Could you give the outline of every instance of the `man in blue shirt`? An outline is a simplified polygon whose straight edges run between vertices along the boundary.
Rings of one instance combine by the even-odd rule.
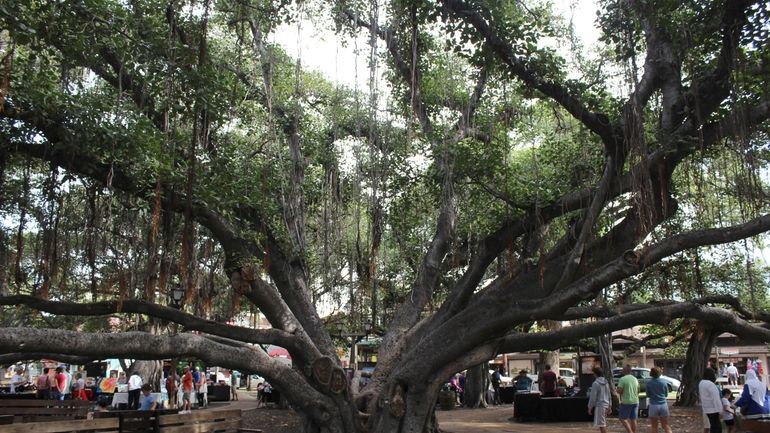
[[[144,384],[141,388],[142,394],[142,398],[140,404],[139,410],[153,411],[157,409],[158,403],[155,396],[151,393],[152,387],[148,384]]]
[[[193,382],[194,384],[198,384],[200,381],[200,375],[201,375],[199,367],[195,367],[195,368],[193,372]]]
[[[532,384],[532,380],[527,375],[526,370],[521,370],[515,381],[515,387],[517,392],[524,391],[530,391]]]

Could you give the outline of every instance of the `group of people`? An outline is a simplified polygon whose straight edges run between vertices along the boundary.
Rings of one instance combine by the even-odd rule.
[[[734,403],[731,389],[720,389],[716,384],[716,372],[708,367],[698,385],[698,391],[703,415],[704,433],[722,433],[722,421],[730,433],[735,433],[735,412],[740,407],[741,414],[746,416],[770,414],[770,402],[768,398],[767,386],[759,380],[755,371],[750,369],[746,372],[746,381],[740,398]],[[619,396],[620,405],[618,409],[619,419],[627,433],[636,433],[639,408],[639,383],[636,377],[631,374],[631,365],[625,365],[623,369],[624,374],[617,383],[616,391]],[[648,413],[653,433],[658,433],[658,424],[667,433],[673,432],[668,422],[669,410],[667,400],[668,392],[668,384],[660,378],[662,372],[657,368],[651,368],[650,373],[652,378],[646,384],[646,393],[648,400]],[[602,433],[607,432],[607,416],[612,412],[612,389],[601,368],[595,367],[593,371],[595,378],[589,394],[588,413],[594,415],[594,425]]]
[[[38,399],[49,399],[60,400],[71,399],[88,400],[86,390],[86,383],[82,372],[77,372],[74,377],[70,373],[67,367],[59,366],[54,371],[52,376],[49,367],[43,368],[43,373],[38,376],[35,381],[36,395]]]
[[[272,401],[273,389],[269,382],[265,381],[258,384],[257,389],[257,408],[265,407],[268,402]]]
[[[207,402],[208,386],[206,376],[200,372],[200,368],[196,367],[193,371],[189,366],[185,366],[181,378],[176,373],[176,369],[171,370],[165,381],[165,385],[168,393],[169,400],[169,407],[173,408],[182,407],[180,413],[188,413],[191,411],[192,393],[196,392],[196,397],[199,407],[207,407]],[[177,394],[180,387],[182,391],[182,399],[181,406],[177,399]]]
[[[567,394],[567,385],[563,378],[558,377],[549,364],[545,364],[543,372],[538,377],[538,386],[541,393],[544,397],[554,397]],[[490,375],[490,384],[492,388],[492,404],[497,405],[502,404],[500,387],[502,383],[502,378],[505,374],[504,368],[501,366]],[[529,376],[527,370],[522,369],[516,377],[511,380],[516,392],[528,392],[532,390],[533,381]]]
[[[733,404],[733,398],[732,391],[727,388],[720,390],[716,384],[716,373],[712,368],[707,368],[704,373],[704,377],[699,383],[698,387],[704,418],[704,433],[722,433],[721,421],[724,421],[729,433],[733,433],[735,429],[735,419],[736,409],[740,408],[740,413],[746,417],[770,415],[770,402],[767,391],[767,386],[759,380],[757,373],[752,369],[747,369],[743,389],[739,399]]]
[[[633,375],[631,366],[627,364],[623,368],[623,376],[618,380],[615,391],[618,395],[620,404],[618,410],[619,420],[627,433],[636,433],[639,408],[639,383],[637,378]],[[668,383],[661,379],[661,371],[655,367],[650,370],[651,379],[646,383],[646,393],[648,400],[648,415],[650,420],[652,433],[657,433],[659,424],[665,433],[672,433],[668,420],[669,416],[669,409],[667,401],[668,391]],[[588,413],[594,416],[594,426],[598,428],[601,433],[607,433],[607,416],[612,412],[612,389],[604,374],[603,368],[594,367],[592,371],[595,377],[589,394]]]

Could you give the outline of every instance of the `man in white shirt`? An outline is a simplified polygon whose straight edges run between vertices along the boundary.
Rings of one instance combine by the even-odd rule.
[[[72,397],[71,390],[72,380],[72,376],[69,371],[69,367],[64,367],[63,373],[65,377],[65,383],[64,392],[63,390],[64,395],[63,399],[65,400],[73,398]]]
[[[141,378],[137,372],[133,372],[128,381],[128,409],[137,410],[139,406],[141,394],[141,389],[143,382]]]
[[[19,368],[15,370],[11,380],[10,387],[10,393],[12,394],[16,393],[18,387],[22,386],[26,381],[21,375],[22,370]]]
[[[729,363],[731,364],[727,367],[726,372],[728,380],[728,385],[737,385],[738,383],[738,370],[734,365],[733,363]]]

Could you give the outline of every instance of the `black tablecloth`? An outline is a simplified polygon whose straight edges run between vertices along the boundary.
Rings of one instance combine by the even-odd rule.
[[[23,393],[17,393],[13,394],[7,393],[0,393],[0,399],[36,399],[36,393],[32,392],[25,392]]]
[[[514,397],[516,393],[516,391],[515,387],[501,387],[500,390],[500,398],[502,402],[506,404],[510,404],[514,402]]]
[[[539,393],[517,393],[514,398],[514,417],[518,420],[527,421],[536,420],[544,422],[561,422],[592,421],[593,417],[587,414],[587,408],[588,398],[584,397],[555,397],[543,398]]]
[[[516,393],[514,397],[514,419],[525,421],[535,420],[539,417],[538,409],[541,396],[539,393]]]
[[[207,397],[209,401],[229,401],[231,396],[231,389],[229,385],[209,385]]]
[[[555,397],[549,398],[540,398],[539,413],[538,419],[545,422],[593,421],[593,416],[587,414],[588,397],[567,397],[563,398]]]

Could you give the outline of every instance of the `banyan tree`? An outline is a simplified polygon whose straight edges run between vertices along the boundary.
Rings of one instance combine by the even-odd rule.
[[[140,0],[5,0],[0,5],[0,317],[2,360],[47,357],[161,359],[186,357],[265,376],[303,417],[306,432],[422,432],[438,430],[433,412],[439,388],[451,374],[480,364],[503,352],[554,349],[635,326],[654,324],[666,329],[709,327],[770,342],[764,318],[766,272],[761,257],[765,232],[770,228],[767,197],[770,27],[767,1],[603,1],[556,13],[547,2],[474,0],[394,1]],[[376,335],[381,340],[372,381],[363,389],[347,379],[340,359],[338,323],[349,333]],[[581,42],[574,21],[596,20],[598,41]],[[292,366],[268,357],[265,345],[285,347],[293,357]],[[331,49],[310,52],[306,42],[323,38]],[[311,57],[330,66],[324,74],[308,67]],[[168,301],[176,286],[185,293],[177,305]],[[252,326],[263,317],[271,328]]]

